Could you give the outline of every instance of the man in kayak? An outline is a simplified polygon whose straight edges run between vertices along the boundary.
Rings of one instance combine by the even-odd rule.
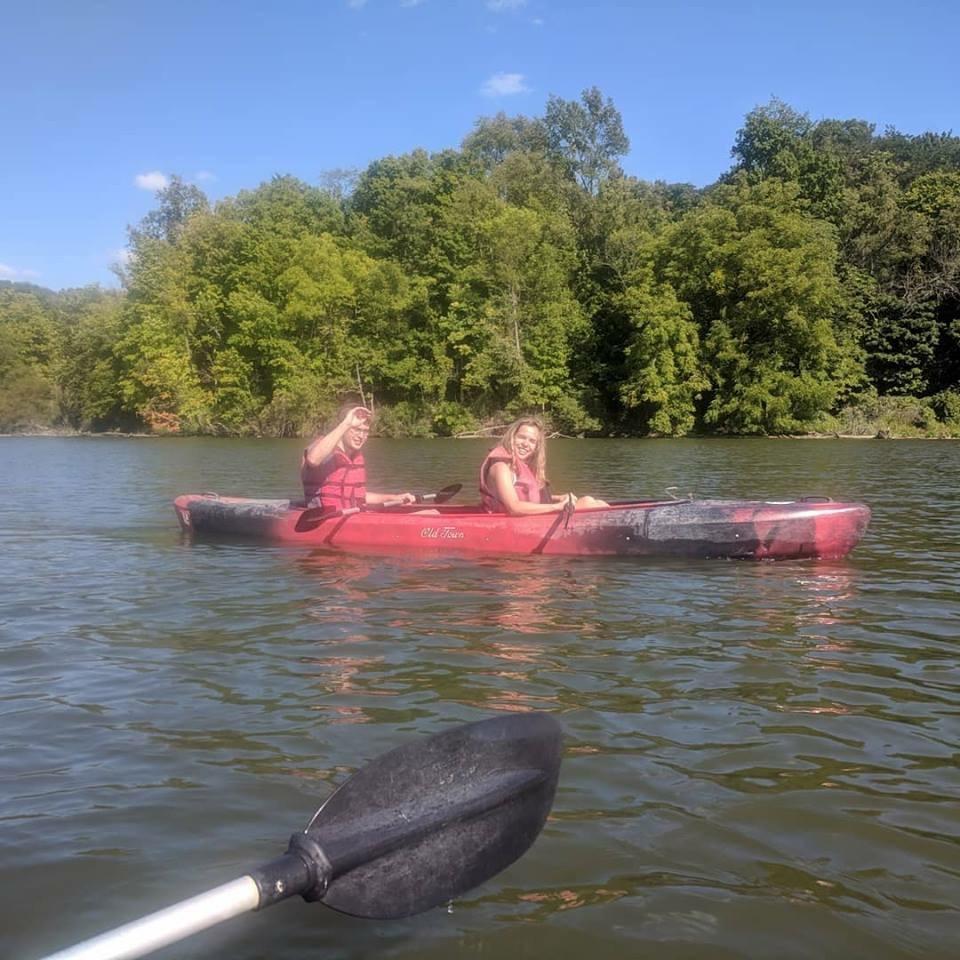
[[[567,510],[609,506],[607,502],[589,496],[577,497],[573,494],[551,495],[546,478],[546,438],[543,424],[537,417],[523,417],[511,424],[496,447],[487,456],[480,468],[480,489],[482,505],[489,513],[505,513],[517,516],[557,512]]]
[[[366,475],[365,462],[361,450],[369,435],[372,413],[364,406],[347,406],[338,411],[338,423],[331,431],[311,442],[303,453],[300,474],[307,506],[338,510],[369,504],[377,505],[389,501],[412,504],[417,498],[410,492],[392,494],[376,493],[366,490]]]

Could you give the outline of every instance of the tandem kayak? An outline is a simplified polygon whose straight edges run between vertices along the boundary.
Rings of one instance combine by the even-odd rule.
[[[201,536],[232,536],[361,552],[458,552],[494,555],[622,555],[647,557],[774,559],[837,558],[846,555],[863,537],[871,516],[869,508],[862,503],[837,502],[821,497],[782,502],[706,499],[622,502],[608,507],[520,517],[486,513],[481,507],[446,505],[428,509],[416,505],[380,510],[369,508],[347,515],[324,516],[317,510],[307,510],[291,501],[224,497],[213,494],[187,494],[174,500],[182,530]]]

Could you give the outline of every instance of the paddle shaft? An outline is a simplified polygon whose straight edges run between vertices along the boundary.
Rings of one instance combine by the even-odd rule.
[[[300,520],[311,522],[351,516],[363,512],[404,505],[405,501],[401,499],[391,499],[378,504],[365,504],[348,508],[344,508],[329,512],[322,508],[307,508],[301,516]],[[462,488],[462,484],[457,483],[450,485],[435,493],[416,496],[416,503],[436,502],[443,503],[455,496]]]
[[[408,501],[404,500],[384,500],[383,503],[377,503],[365,504],[361,507],[349,507],[331,515],[337,517],[348,517],[363,510],[382,510],[386,507],[401,507]],[[426,493],[416,499],[416,503],[433,503],[434,500],[440,500],[441,503],[448,498],[442,497],[440,493]],[[460,484],[456,484],[457,490],[460,490]]]
[[[232,918],[257,909],[260,902],[260,892],[252,877],[244,876],[86,941],[48,956],[44,960],[126,960],[138,957]]]
[[[392,499],[378,504],[374,504],[345,508],[329,515],[332,518],[350,516],[360,512],[380,509],[403,505],[405,501],[401,499]],[[432,499],[434,495],[426,495],[423,500]]]

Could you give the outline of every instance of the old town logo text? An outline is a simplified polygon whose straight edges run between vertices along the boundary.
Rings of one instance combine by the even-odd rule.
[[[460,540],[464,538],[464,533],[460,528],[453,526],[444,526],[442,527],[426,527],[422,528],[420,534],[421,538],[426,539]]]

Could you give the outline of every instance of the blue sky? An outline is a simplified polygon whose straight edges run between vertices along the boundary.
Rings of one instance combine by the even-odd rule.
[[[952,50],[960,31],[960,3],[944,0],[807,0],[803,3],[677,0],[671,3],[553,0],[236,0],[169,0],[162,4],[113,0],[7,0],[0,17],[0,279],[26,280],[56,289],[93,283],[116,285],[109,268],[126,245],[126,228],[153,207],[155,187],[174,172],[201,187],[212,200],[253,187],[277,173],[289,173],[316,184],[325,170],[363,166],[380,157],[422,147],[432,150],[458,146],[478,117],[503,112],[541,116],[550,93],[572,100],[594,84],[619,108],[632,146],[624,168],[637,177],[706,185],[728,169],[733,139],[748,110],[776,96],[813,118],[857,118],[909,132],[960,130],[960,90]]]

